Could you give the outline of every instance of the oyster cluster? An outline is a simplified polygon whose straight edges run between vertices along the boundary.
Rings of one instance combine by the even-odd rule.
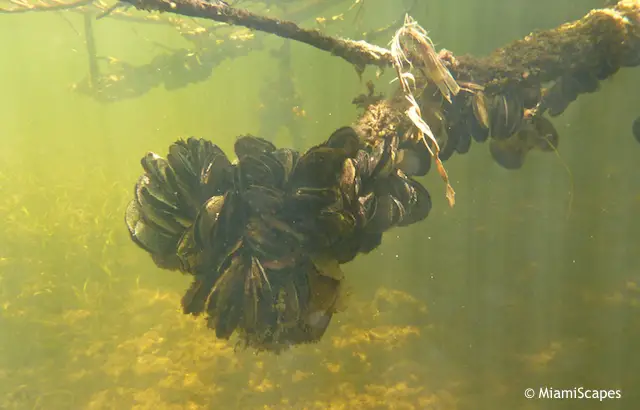
[[[141,162],[145,172],[139,179],[125,217],[132,240],[150,254],[158,267],[180,270],[193,276],[193,281],[182,300],[185,314],[206,315],[208,323],[218,337],[228,339],[236,332],[243,344],[261,350],[278,351],[295,344],[318,341],[343,303],[343,274],[339,266],[380,245],[383,233],[395,226],[405,226],[426,218],[431,208],[429,192],[402,169],[411,169],[412,156],[400,149],[397,136],[371,141],[361,140],[352,128],[344,127],[334,132],[327,141],[301,154],[291,149],[277,148],[267,140],[252,136],[238,137],[233,148],[238,159],[232,162],[219,147],[206,140],[191,138],[172,144],[166,159],[153,153],[147,153]]]

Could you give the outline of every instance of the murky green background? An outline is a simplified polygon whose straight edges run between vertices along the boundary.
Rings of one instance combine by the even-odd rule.
[[[446,207],[443,185],[435,174],[423,180],[434,198],[434,209],[426,222],[389,232],[380,248],[345,267],[353,292],[348,310],[336,316],[320,344],[300,347],[278,357],[233,351],[233,344],[217,341],[202,321],[182,316],[178,301],[190,281],[178,273],[161,271],[129,240],[122,215],[141,169],[139,159],[149,149],[162,155],[175,139],[192,135],[211,139],[229,152],[235,136],[259,130],[260,89],[276,74],[276,62],[266,50],[281,46],[281,39],[267,38],[263,49],[219,65],[208,81],[171,92],[158,88],[140,98],[105,105],[72,91],[71,84],[87,76],[88,68],[82,35],[82,17],[74,12],[0,15],[0,258],[0,409],[472,409],[639,409],[640,263],[640,148],[630,134],[631,121],[640,114],[640,72],[628,68],[601,84],[601,92],[581,96],[563,115],[552,120],[561,134],[560,155],[532,153],[521,171],[508,172],[492,162],[487,145],[475,144],[468,155],[456,156],[446,164],[458,196],[455,209]],[[484,54],[535,29],[549,28],[583,15],[603,1],[430,0],[413,15],[429,32],[436,44],[458,53]],[[350,65],[304,45],[292,44],[294,79],[306,112],[300,136],[278,135],[277,144],[309,146],[326,138],[334,128],[354,122],[357,113],[350,99],[366,90]],[[98,52],[139,65],[163,51],[144,38],[177,48],[187,45],[172,29],[104,20],[95,23]],[[524,388],[622,389],[620,400],[526,400]],[[402,14],[399,4],[388,0],[365,0],[364,26],[374,27]],[[351,27],[352,12],[341,25],[345,35],[356,36]],[[348,9],[350,0],[323,14],[328,17]],[[386,90],[390,72],[377,85]]]

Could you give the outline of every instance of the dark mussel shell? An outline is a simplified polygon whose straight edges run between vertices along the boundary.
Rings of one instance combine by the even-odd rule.
[[[361,175],[364,184],[364,182],[370,179],[376,179],[388,175],[393,171],[399,143],[398,137],[394,135],[394,136],[380,140],[376,140],[373,144],[367,143],[364,148],[368,152],[370,163],[368,167],[371,172],[367,175]]]
[[[467,132],[475,141],[481,143],[486,141],[489,137],[489,132],[490,134],[489,128],[485,128],[478,120],[475,115],[467,116],[465,123],[466,124]]]
[[[376,164],[372,157],[366,149],[360,149],[356,154],[355,161],[357,173],[363,181],[368,181],[373,172]]]
[[[340,264],[344,264],[353,260],[361,250],[363,233],[359,231],[356,231],[348,236],[338,237],[334,243],[328,248],[323,250],[333,258]]]
[[[407,148],[407,149],[399,149],[396,158],[396,168],[403,171],[407,175],[423,176],[427,174],[430,168],[431,162],[431,154],[426,150],[422,152]]]
[[[370,192],[365,195],[358,198],[358,205],[359,203],[358,211],[360,220],[362,220],[364,225],[365,225],[372,219],[376,212],[377,206],[377,198],[375,192]]]
[[[271,215],[280,211],[284,205],[285,201],[285,193],[281,190],[259,185],[252,185],[240,193],[243,200],[247,205],[250,212],[256,215]]]
[[[205,199],[212,196],[223,195],[231,186],[231,163],[225,154],[218,148],[210,158],[208,163],[203,168],[200,176],[201,192],[201,199]]]
[[[257,256],[264,261],[274,261],[287,259],[292,257],[295,253],[299,252],[302,242],[305,238],[296,231],[285,221],[281,220],[274,216],[261,218],[257,217],[250,218],[246,225],[244,242],[253,255]]]
[[[250,267],[246,262],[240,250],[230,256],[230,260],[223,268],[222,274],[216,280],[211,292],[208,297],[206,307],[208,326],[214,329],[218,338],[228,339],[238,326],[243,314],[243,301],[245,282],[247,271]]]
[[[490,132],[493,139],[503,140],[508,138],[518,131],[523,121],[524,115],[524,105],[522,95],[516,90],[510,90],[501,94],[495,95],[492,100],[490,111]]]
[[[596,78],[599,80],[604,80],[608,78],[618,72],[621,66],[615,62],[610,61],[610,59],[602,59],[602,62],[598,69],[596,73]],[[634,53],[627,53],[631,55]]]
[[[269,337],[270,329],[273,329],[278,323],[277,300],[277,295],[281,294],[285,290],[281,287],[274,287],[269,278],[268,272],[257,257],[250,257],[250,262],[246,268],[243,301],[243,311],[241,324],[242,332],[246,335],[250,335],[256,344],[262,344]],[[285,306],[285,310],[299,312],[299,308],[297,299]]]
[[[169,163],[175,173],[178,180],[190,189],[196,190],[202,182],[201,179],[203,172],[209,165],[215,157],[222,157],[226,159],[226,155],[219,147],[204,139],[189,138],[187,141],[179,140],[171,145],[167,157]]]
[[[203,206],[197,217],[193,226],[193,239],[195,240],[195,244],[201,249],[206,249],[212,246],[213,235],[214,229],[225,204],[225,196],[214,196],[207,201]]]
[[[273,152],[273,156],[282,164],[285,174],[285,183],[287,182],[291,174],[297,163],[300,156],[299,152],[291,149],[284,148],[280,148]]]
[[[438,137],[438,144],[440,147],[439,157],[442,161],[446,161],[453,155],[460,140],[464,138],[467,133],[464,123],[457,121],[447,125],[444,135]]]
[[[152,152],[148,152],[141,160],[141,164],[143,168],[149,177],[151,179],[161,186],[165,185],[167,182],[166,174],[168,169],[170,169],[170,166],[167,160],[156,154]]]
[[[596,90],[598,85],[597,80],[588,73],[579,72],[574,75],[565,75],[558,79],[553,86],[546,90],[543,96],[541,104],[542,111],[546,110],[551,117],[560,116],[572,102],[576,100],[580,93],[591,92]]]
[[[356,164],[354,159],[348,158],[344,162],[339,178],[339,188],[345,199],[350,203],[356,200],[360,193],[361,187],[361,179],[357,172]]]
[[[360,247],[359,252],[364,253],[368,253],[374,250],[381,245],[383,233],[381,232],[362,232],[359,236],[360,243]]]
[[[633,121],[632,128],[632,133],[636,140],[636,141],[640,142],[640,116]]]
[[[347,158],[345,150],[323,146],[317,146],[310,149],[300,157],[289,180],[289,188],[294,191],[299,188],[328,188],[336,185],[340,176],[344,162]]]
[[[558,79],[553,86],[545,90],[542,98],[540,107],[542,112],[546,111],[551,117],[557,116],[563,113],[571,102],[563,94],[563,89],[561,79]]]
[[[347,210],[323,210],[315,219],[315,229],[308,234],[310,247],[315,248],[323,249],[331,246],[337,242],[342,238],[348,238],[352,236],[357,224],[356,218],[354,214]]]
[[[146,251],[152,254],[167,255],[171,255],[175,253],[180,236],[169,233],[146,221],[139,207],[138,203],[135,200],[130,202],[125,212],[125,220],[131,239],[139,246]]]
[[[581,70],[572,74],[571,76],[576,82],[579,86],[578,88],[580,93],[592,93],[597,91],[599,87],[599,81],[595,75],[590,72],[586,70]]]
[[[391,194],[394,197],[407,209],[413,206],[417,200],[417,195],[414,187],[410,184],[407,176],[402,171],[398,170],[393,174],[391,175],[385,180],[386,186],[384,190],[381,189],[376,192]]]
[[[522,89],[523,100],[523,104],[525,109],[532,109],[536,107],[540,101],[542,97],[542,91],[540,86],[533,86]]]
[[[251,186],[263,186],[280,188],[284,184],[286,177],[286,171],[283,164],[271,153],[261,153],[256,155],[244,155],[239,159],[236,170],[236,187],[241,190],[244,190]]]
[[[397,199],[404,208],[404,212],[401,219],[396,221],[394,225],[401,226],[407,226],[426,218],[431,210],[431,199],[427,190],[420,184],[416,181],[408,177],[399,170],[395,174],[388,178],[386,190],[384,193],[390,194],[393,198]]]
[[[179,208],[175,197],[171,198],[172,195],[165,193],[162,188],[152,181],[147,174],[143,174],[139,179],[135,187],[135,197],[141,213],[146,221],[151,223],[168,234],[175,235],[181,235],[184,230],[190,226],[192,222],[188,215],[183,214]]]
[[[203,269],[206,269],[204,257],[206,256],[202,247],[196,240],[195,233],[195,225],[184,232],[177,245],[176,255],[178,259],[181,272],[188,273],[194,275],[200,274]]]
[[[329,324],[332,317],[336,310],[336,306],[339,300],[339,296],[341,281],[335,278],[333,274],[322,270],[322,267],[318,267],[314,263],[313,268],[309,268],[307,273],[309,281],[310,293],[310,297],[308,307],[303,316],[303,321],[309,332],[309,340],[318,340],[321,338]]]
[[[321,339],[339,302],[341,282],[329,275],[325,275],[322,267],[318,268],[308,258],[304,258],[294,266],[274,272],[267,268],[255,269],[247,276],[253,279],[246,282],[242,319],[239,324],[239,334],[245,345],[261,350],[280,352],[295,344],[315,342]],[[259,276],[264,278],[261,283],[254,279]],[[268,290],[261,297],[260,290]]]
[[[203,139],[190,138],[185,141],[179,140],[170,146],[167,158],[171,172],[166,172],[166,178],[167,182],[178,196],[181,207],[197,210],[209,197],[222,194],[230,187],[230,162],[222,150],[217,146]]]
[[[532,145],[536,148],[544,152],[554,151],[558,148],[559,142],[559,134],[551,122],[551,121],[544,117],[540,116],[536,116],[531,119],[531,124],[535,132],[535,139]]]
[[[500,140],[492,139],[489,146],[490,152],[494,160],[501,166],[506,169],[513,170],[521,168],[524,162],[528,148],[525,141],[521,140],[518,135],[515,135],[510,138],[505,140]]]
[[[326,188],[303,188],[305,187],[294,190],[285,205],[284,213],[288,215],[297,215],[304,219],[308,219],[308,215],[315,215],[323,209],[328,208],[339,209],[343,207],[342,194],[338,187]]]
[[[410,176],[424,176],[429,172],[431,165],[431,154],[423,140],[415,142],[411,141],[406,141],[399,145],[395,161],[395,168],[400,169],[406,174]]]
[[[232,191],[228,191],[224,196],[224,203],[221,210],[217,215],[216,219],[209,234],[203,231],[203,235],[209,236],[208,246],[204,247],[205,256],[204,256],[208,269],[218,270],[225,264],[228,259],[242,244],[242,239],[248,215],[248,211],[246,206],[242,200],[239,193]],[[213,218],[213,214],[208,217]]]
[[[463,154],[467,153],[470,149],[472,136],[471,135],[466,127],[463,127],[466,131],[460,134],[460,136],[457,144],[455,148],[455,149],[459,154]]]
[[[463,153],[467,152],[471,143],[471,138],[479,142],[483,142],[487,140],[489,136],[489,131],[490,123],[487,99],[482,91],[477,91],[469,97],[467,104],[463,110],[460,121],[463,122],[466,129],[466,134],[469,138],[465,138],[456,146],[456,151]]]
[[[182,298],[181,303],[184,314],[199,315],[205,312],[208,298],[218,278],[218,274],[213,274],[210,272],[207,274],[197,275]]]
[[[246,135],[237,138],[234,144],[234,150],[236,155],[239,160],[246,156],[254,157],[258,157],[262,154],[275,152],[276,148],[274,144],[263,138],[257,137],[250,135]]]
[[[411,186],[412,189],[415,196],[415,200],[410,206],[406,208],[407,213],[403,219],[398,224],[398,226],[407,226],[423,220],[429,215],[432,207],[432,203],[430,195],[427,189],[417,181],[411,178],[406,178],[406,183]]]
[[[347,156],[354,158],[360,146],[360,140],[355,130],[351,127],[342,127],[332,133],[332,134],[326,142],[325,145],[331,148],[339,148],[345,150]]]
[[[386,231],[395,226],[402,221],[406,214],[405,208],[399,200],[390,194],[386,194],[382,195],[377,195],[372,198],[375,202],[373,214],[364,227],[365,232],[374,233],[381,233]]]
[[[245,332],[246,343],[259,349],[279,351],[288,347],[293,344],[304,343],[312,341],[305,332],[304,315],[308,313],[312,290],[309,280],[310,270],[315,270],[308,258],[304,258],[291,267],[275,271],[269,269],[265,269],[273,297],[271,303],[272,309],[267,316],[262,313],[261,322],[267,325],[264,332]]]

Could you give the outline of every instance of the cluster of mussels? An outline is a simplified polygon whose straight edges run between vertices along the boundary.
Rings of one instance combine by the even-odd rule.
[[[180,270],[193,276],[193,281],[182,301],[184,313],[196,315],[204,314],[218,337],[228,339],[236,331],[242,344],[261,350],[278,351],[291,345],[319,340],[342,302],[343,276],[340,265],[374,249],[380,244],[383,233],[394,226],[405,226],[426,218],[432,206],[428,190],[404,172],[415,159],[399,146],[397,136],[370,141],[359,138],[353,128],[345,127],[334,132],[327,141],[301,154],[291,149],[277,148],[267,140],[251,136],[238,137],[233,148],[238,159],[232,162],[219,147],[206,140],[191,138],[173,143],[166,158],[148,152],[142,160],[144,172],[135,186],[134,199],[127,208],[125,218],[132,240],[150,254],[158,267]]]
[[[557,148],[559,141],[558,133],[551,122],[543,116],[540,109],[541,89],[523,89],[515,88],[493,95],[487,95],[480,90],[462,89],[448,102],[438,93],[434,86],[427,86],[420,99],[421,110],[426,121],[430,126],[440,145],[440,159],[446,162],[454,153],[465,154],[470,150],[472,140],[482,143],[489,140],[489,149],[494,160],[501,166],[507,169],[518,169],[522,167],[527,153],[534,149],[545,152],[553,151]]]

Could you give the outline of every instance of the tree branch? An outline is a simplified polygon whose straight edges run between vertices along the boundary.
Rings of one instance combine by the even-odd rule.
[[[142,10],[153,10],[178,14],[186,16],[203,18],[235,25],[243,26],[248,28],[273,34],[284,38],[302,42],[340,57],[353,64],[359,69],[364,69],[365,65],[389,66],[391,62],[391,55],[389,50],[361,41],[356,41],[328,36],[316,29],[304,29],[292,22],[258,15],[242,9],[234,8],[218,2],[209,3],[199,0],[180,0],[176,1],[164,0],[123,0],[123,2],[129,3]]]
[[[524,85],[549,81],[576,70],[600,71],[600,77],[605,78],[613,74],[621,66],[636,66],[640,64],[640,0],[623,0],[613,7],[594,10],[578,21],[567,23],[555,29],[533,33],[496,51],[486,58],[467,56],[456,58],[450,53],[440,53],[456,78],[462,81],[469,81],[484,85],[495,92],[513,85]],[[389,50],[361,41],[330,37],[317,30],[304,29],[291,22],[261,16],[217,2],[209,3],[199,0],[123,0],[139,9],[173,13],[213,20],[246,27],[305,43],[338,56],[362,69],[366,65],[391,66],[391,55]]]
[[[36,5],[30,4],[26,1],[20,0],[9,0],[10,3],[14,4],[14,7],[10,8],[0,8],[0,14],[15,14],[31,12],[56,11],[70,10],[88,5],[94,2],[96,0],[76,0],[68,3],[56,0],[49,0],[43,1]]]

